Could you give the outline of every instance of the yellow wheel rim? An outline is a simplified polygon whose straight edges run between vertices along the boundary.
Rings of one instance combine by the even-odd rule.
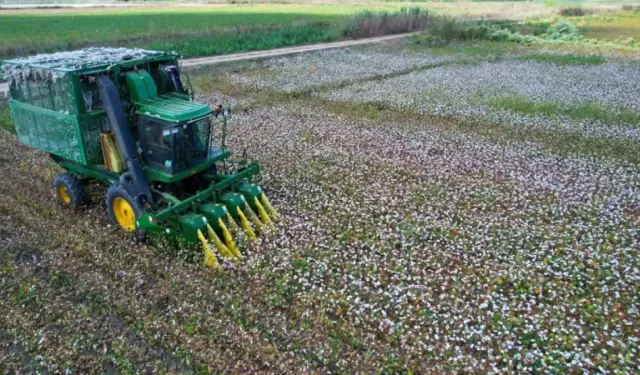
[[[64,184],[60,184],[57,188],[57,193],[59,197],[65,204],[69,204],[71,202],[71,198],[67,189],[65,185]]]
[[[128,201],[120,197],[116,197],[113,202],[113,212],[116,219],[120,226],[129,231],[135,230],[135,222],[136,218],[135,213]]]

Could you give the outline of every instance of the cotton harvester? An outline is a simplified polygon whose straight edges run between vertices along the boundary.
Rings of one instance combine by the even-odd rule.
[[[202,245],[206,266],[220,267],[210,243],[221,258],[236,259],[242,257],[232,235],[244,232],[251,240],[266,226],[273,226],[270,216],[275,220],[281,219],[259,186],[251,181],[259,171],[259,165],[243,158],[232,160],[230,151],[223,147],[229,108],[212,107],[193,101],[193,90],[182,85],[177,55],[172,53],[120,48],[89,48],[79,51],[65,52],[4,61],[3,70],[9,85],[10,107],[18,137],[21,142],[49,153],[52,159],[67,172],[56,176],[54,186],[57,196],[64,205],[79,206],[87,202],[83,186],[87,181],[96,180],[106,184],[106,205],[109,218],[125,230],[135,232],[137,237],[163,237],[172,242]],[[225,127],[219,140],[214,138],[216,126]]]

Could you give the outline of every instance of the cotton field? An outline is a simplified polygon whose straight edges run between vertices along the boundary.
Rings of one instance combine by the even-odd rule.
[[[197,87],[214,87],[198,94],[211,105],[229,101],[237,109],[229,130],[228,147],[261,162],[262,185],[286,221],[277,230],[244,247],[244,262],[219,273],[203,268],[200,257],[178,257],[161,247],[137,244],[106,222],[100,188],[96,187],[94,206],[71,213],[55,205],[49,184],[57,169],[41,154],[19,145],[11,136],[0,134],[2,180],[0,210],[9,220],[0,226],[0,244],[10,249],[2,255],[2,299],[0,317],[7,329],[1,338],[14,342],[3,354],[9,370],[24,364],[51,372],[83,373],[98,366],[120,370],[207,373],[371,374],[516,373],[640,373],[640,166],[637,162],[640,67],[618,60],[588,67],[521,60],[510,55],[500,59],[441,53],[361,48],[282,57],[228,70],[205,69],[191,73]],[[521,97],[532,103],[553,103],[560,113],[529,113],[496,105],[496,98]],[[567,109],[587,104],[598,107],[598,117],[577,116]]]
[[[253,150],[260,159],[269,161],[266,184],[282,183],[281,195],[295,202],[288,239],[275,242],[268,261],[282,276],[281,283],[301,298],[313,300],[309,314],[320,306],[343,318],[373,357],[388,356],[390,350],[421,372],[456,370],[479,372],[584,371],[637,370],[638,311],[635,301],[640,278],[637,256],[639,245],[640,171],[637,164],[609,158],[596,159],[578,154],[560,155],[531,142],[481,136],[444,130],[426,121],[387,122],[383,116],[375,121],[345,122],[341,118],[285,105],[248,114],[240,134],[259,133],[263,136],[255,141],[238,139],[237,147]],[[639,67],[615,62],[589,67],[518,61],[455,63],[457,56],[388,55],[365,52],[331,51],[266,62],[267,74],[229,75],[231,80],[254,89],[312,93],[312,97],[334,102],[384,102],[425,114],[483,118],[498,125],[537,126],[553,132],[579,133],[587,137],[637,137],[636,124],[566,123],[562,119],[531,118],[491,111],[473,103],[472,94],[499,96],[512,92],[537,100],[574,104],[594,101],[613,108],[638,109]],[[405,70],[409,73],[380,79],[374,77]],[[327,351],[320,346],[318,356]]]

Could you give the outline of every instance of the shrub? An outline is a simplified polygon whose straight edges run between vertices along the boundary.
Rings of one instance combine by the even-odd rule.
[[[412,45],[420,45],[428,48],[441,47],[448,45],[450,40],[446,40],[438,36],[432,35],[420,35],[412,38]]]
[[[553,25],[549,28],[545,34],[548,38],[556,40],[574,40],[578,38],[578,32],[574,24],[562,21]]]
[[[461,40],[470,39],[467,34],[467,30],[465,30],[464,26],[460,23],[450,19],[442,19],[430,26],[429,33],[435,36],[444,41]]]
[[[531,42],[531,37],[519,33],[511,23],[495,22],[482,22],[482,23],[470,26],[466,28],[462,39],[500,41],[506,41],[522,43],[523,42]]]
[[[498,29],[492,32],[491,31],[489,38],[493,41],[509,41],[513,34],[510,31],[502,29]]]
[[[562,16],[569,17],[579,17],[587,15],[592,13],[591,11],[580,6],[572,6],[568,7],[561,8],[558,13]]]
[[[551,23],[549,22],[540,22],[542,23],[535,24],[535,28],[533,30],[533,35],[538,36],[545,34],[551,25]]]
[[[427,11],[417,7],[411,8],[403,8],[397,12],[384,12],[364,11],[352,17],[350,21],[343,31],[343,36],[359,38],[402,33],[423,30],[427,29],[433,22],[433,18]]]
[[[562,42],[571,42],[579,39],[579,34],[575,26],[569,22],[562,21],[550,26],[546,24],[542,26],[536,35],[521,34],[512,23],[502,21],[498,22],[493,21],[473,22],[458,22],[448,19],[438,19],[429,27],[429,34],[438,39],[448,42],[454,40],[481,40],[522,43],[532,43],[548,41],[552,40]]]

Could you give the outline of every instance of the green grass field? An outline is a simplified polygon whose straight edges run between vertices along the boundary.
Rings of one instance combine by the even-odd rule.
[[[60,9],[38,9],[0,12],[0,59],[45,52],[52,52],[92,46],[132,46],[152,49],[175,50],[188,57],[220,54],[329,41],[371,35],[350,35],[355,15],[367,11],[390,14],[398,11],[408,3],[392,2],[370,2],[360,5],[251,4],[212,6],[138,6],[130,8]],[[595,14],[579,17],[559,17],[558,12],[567,2],[542,3],[538,1],[520,2],[485,1],[481,2],[422,2],[412,4],[433,14],[465,19],[492,19],[529,20],[522,28],[534,32],[538,24],[548,27],[552,23],[563,19],[577,25],[581,34],[588,38],[614,42],[631,38],[640,39],[640,13],[632,7],[625,11],[617,7],[602,8]],[[580,2],[587,9],[591,9],[593,2]]]
[[[294,44],[335,39],[339,34],[334,30],[346,22],[345,16],[357,13],[366,8],[361,6],[281,5],[242,5],[237,6],[203,7],[174,7],[122,9],[53,12],[33,11],[0,15],[0,57],[9,57],[37,52],[61,50],[92,45],[134,45],[152,48],[179,49],[183,54],[191,56],[277,46],[286,37]],[[234,37],[241,33],[249,36],[250,44],[245,43],[238,46],[229,46],[225,39],[230,39],[234,45],[238,40]],[[399,6],[376,5],[365,7],[370,10],[383,11],[399,10]],[[216,44],[228,45],[221,50]],[[267,39],[277,39],[272,43],[266,43]]]

